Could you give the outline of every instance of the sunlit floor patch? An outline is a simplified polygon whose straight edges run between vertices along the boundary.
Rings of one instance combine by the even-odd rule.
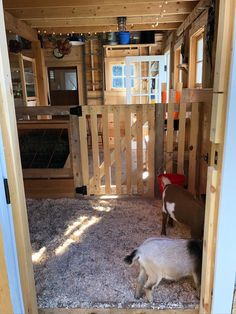
[[[199,302],[191,280],[183,278],[179,283],[163,281],[154,292],[154,302],[151,306],[145,299],[135,300],[134,295],[134,289],[138,273],[138,265],[128,266],[123,262],[123,258],[148,237],[159,236],[161,231],[161,202],[157,200],[138,198],[129,198],[121,199],[99,199],[87,200],[83,199],[27,200],[29,222],[33,253],[33,260],[38,304],[40,308],[113,307],[125,308],[129,307],[144,308],[169,308],[198,306]],[[167,228],[168,236],[173,237],[189,237],[189,232],[185,227],[175,224],[175,228]]]

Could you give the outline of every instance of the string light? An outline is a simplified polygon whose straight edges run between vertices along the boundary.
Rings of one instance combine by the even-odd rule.
[[[167,6],[168,2],[168,1],[163,0],[162,4],[159,5],[160,9],[161,9],[159,14],[160,15],[156,17],[156,21],[155,24],[152,24],[152,28],[157,27],[159,24],[158,20],[164,16],[164,12],[165,13],[167,12],[166,8],[164,8],[166,4]]]
[[[41,32],[39,29],[38,31],[39,35]]]
[[[46,32],[48,31],[44,30],[44,34],[48,33]]]

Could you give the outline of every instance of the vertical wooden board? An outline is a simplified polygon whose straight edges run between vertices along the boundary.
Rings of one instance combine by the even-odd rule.
[[[136,139],[137,139],[136,143],[137,147],[137,192],[142,195],[144,191],[143,182],[143,117],[142,106],[138,106],[137,109],[137,117],[136,128],[137,135]]]
[[[34,85],[36,100],[36,105],[39,105],[39,100],[38,96],[39,98],[38,83],[37,74],[36,63],[34,59],[32,61],[33,77],[34,81]]]
[[[172,173],[173,171],[173,144],[174,126],[174,103],[169,103],[168,105],[168,109],[167,128],[167,134],[166,153],[166,172],[168,173]]]
[[[24,69],[24,62],[22,56],[23,55],[19,53],[18,56],[19,64],[20,74],[22,86],[22,92],[24,105],[27,105],[27,96],[26,83]]]
[[[98,136],[97,119],[97,111],[95,107],[96,106],[91,106],[90,110],[91,122],[91,127],[92,145],[93,165],[93,173],[94,193],[96,194],[100,194],[100,172],[99,165],[100,167],[99,148]]]
[[[163,173],[164,169],[164,132],[165,112],[165,105],[161,104],[156,104],[155,109],[155,177],[156,177],[161,173]],[[158,196],[159,194],[159,185],[157,184],[157,180],[154,181],[155,185],[155,195]]]
[[[148,144],[148,189],[147,194],[150,196],[154,196],[154,184],[156,179],[154,162],[155,146],[155,107],[153,106],[151,106],[148,111],[148,129],[149,133]]]
[[[126,157],[126,180],[127,194],[132,194],[131,178],[132,174],[132,164],[131,145],[131,111],[129,107],[125,107],[125,139]]]
[[[217,221],[218,213],[216,205],[216,196],[218,177],[218,171],[213,168],[215,167],[208,167],[206,199],[205,214],[204,233],[203,252],[201,289],[200,312],[202,314],[206,314],[210,313],[211,302],[212,294],[211,287],[212,289],[213,279],[214,259],[215,243],[215,230]]]
[[[188,176],[189,174],[188,181],[188,190],[194,195],[196,195],[196,164],[197,166],[196,160],[198,141],[199,118],[199,104],[197,103],[192,103],[191,124],[190,128],[190,132],[189,161],[189,167]]]
[[[178,143],[178,150],[177,169],[177,173],[184,174],[184,162],[185,144],[185,134],[186,116],[186,103],[180,103],[179,110],[179,124]]]
[[[77,116],[70,115],[70,134],[71,140],[70,138],[71,143],[72,161],[72,167],[74,179],[74,187],[76,188],[82,186],[83,184],[81,169],[80,146],[79,127],[79,120]]]
[[[2,235],[2,230],[0,226],[0,268],[1,272],[0,289],[0,313],[13,313],[13,306],[11,301],[11,297],[9,284],[7,271],[7,267],[4,252],[4,245]]]
[[[89,169],[88,154],[88,150],[87,131],[87,125],[86,116],[84,113],[81,118],[80,116],[79,119],[79,132],[80,140],[81,160],[83,182],[83,185],[87,186],[87,193],[88,195],[93,193],[93,191],[91,188],[89,180]]]
[[[110,152],[109,143],[108,124],[108,110],[107,106],[103,106],[102,117],[103,138],[104,160],[104,165],[105,185],[105,192],[106,194],[110,194],[111,192],[111,167]]]
[[[81,161],[80,146],[79,127],[79,120],[77,116],[71,115],[70,118],[70,139],[71,147],[72,161],[72,165],[74,181],[74,187],[76,188],[82,186],[83,183],[81,169]]]
[[[113,109],[114,115],[114,132],[115,156],[115,178],[116,190],[116,194],[121,194],[121,147],[120,128],[120,109],[121,108],[117,107]]]

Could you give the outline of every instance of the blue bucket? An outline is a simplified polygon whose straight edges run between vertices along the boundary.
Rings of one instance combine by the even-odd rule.
[[[130,43],[130,32],[126,31],[128,32],[119,32],[119,43],[121,44],[125,44],[123,45],[128,44]]]

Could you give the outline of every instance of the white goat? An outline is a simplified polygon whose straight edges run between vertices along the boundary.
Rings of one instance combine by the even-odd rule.
[[[134,298],[140,298],[143,293],[143,288],[145,289],[146,295],[149,302],[153,302],[152,290],[159,284],[162,279],[176,280],[186,276],[192,276],[199,294],[199,290],[201,277],[202,249],[202,241],[196,240],[173,239],[163,238],[149,238],[141,245],[129,255],[125,257],[124,261],[128,264],[132,264],[136,260],[138,260],[140,267],[140,272]]]

